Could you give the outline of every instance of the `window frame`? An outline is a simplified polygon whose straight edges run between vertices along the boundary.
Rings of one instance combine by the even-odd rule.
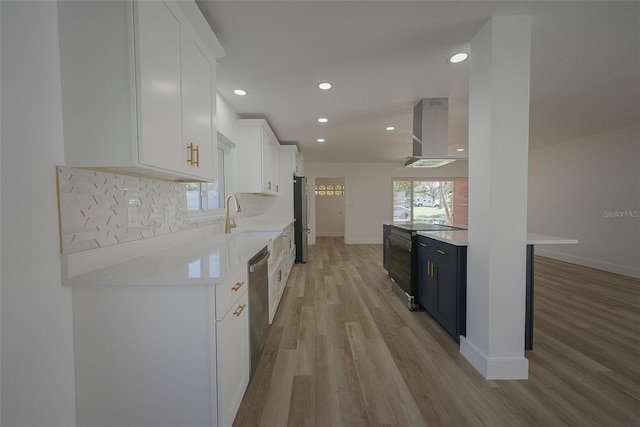
[[[407,222],[410,223],[416,221],[415,212],[415,204],[414,202],[416,198],[415,191],[415,186],[416,182],[451,182],[453,186],[456,181],[468,181],[468,177],[392,177],[392,191],[391,195],[392,199],[392,211],[391,213],[393,221]],[[398,219],[394,217],[394,211],[396,206],[402,206],[400,205],[396,205],[395,199],[396,189],[396,182],[410,182],[409,203],[410,216],[406,219]],[[451,202],[451,212],[453,213],[454,206],[452,197]],[[403,206],[401,207],[405,208],[407,207]]]
[[[224,204],[227,192],[228,174],[228,163],[230,150],[235,146],[231,144],[227,145],[222,144],[218,144],[217,148],[218,152],[218,189],[222,188],[222,192],[219,191],[219,199],[222,203],[223,207],[217,207],[210,210],[208,206],[207,190],[202,186],[209,183],[201,182],[197,183],[199,191],[199,199],[200,209],[187,209],[188,218],[193,222],[204,221],[213,218],[224,216],[226,215]],[[219,179],[222,178],[222,186]]]

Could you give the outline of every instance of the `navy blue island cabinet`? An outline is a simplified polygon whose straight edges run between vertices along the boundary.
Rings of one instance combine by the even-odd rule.
[[[422,236],[418,236],[418,302],[424,307],[427,312],[455,341],[459,343],[459,337],[466,334],[466,284],[467,246],[457,246]]]

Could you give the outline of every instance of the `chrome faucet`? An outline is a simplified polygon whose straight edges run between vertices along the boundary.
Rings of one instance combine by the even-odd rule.
[[[236,205],[236,212],[241,212],[241,207],[236,196],[232,194],[227,197],[225,202],[226,208],[225,230],[225,234],[231,233],[231,229],[237,227],[235,220],[230,218],[229,207],[229,202],[232,197],[235,201]]]

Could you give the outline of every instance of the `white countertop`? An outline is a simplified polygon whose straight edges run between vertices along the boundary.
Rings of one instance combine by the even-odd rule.
[[[418,231],[417,234],[457,246],[468,246],[468,230],[448,230],[446,231]],[[579,240],[569,238],[545,235],[534,233],[528,233],[526,244],[531,245],[565,244],[577,244]]]
[[[209,234],[206,226],[197,233],[190,233],[175,240],[175,244],[161,243],[165,247],[158,251],[147,251],[141,256],[121,262],[108,261],[111,265],[103,266],[95,262],[100,256],[99,249],[92,254],[83,254],[73,257],[74,254],[67,255],[65,261],[73,264],[88,260],[95,265],[91,271],[62,279],[63,285],[74,286],[155,286],[178,285],[214,285],[222,282],[227,275],[236,268],[247,263],[259,250],[268,245],[271,239],[279,235],[294,220],[270,220],[263,223],[257,222],[240,226],[233,230],[231,234]],[[82,269],[74,266],[70,271],[82,271]],[[123,256],[129,249],[121,247]],[[138,250],[139,246],[132,248]],[[111,259],[116,257],[106,256]]]

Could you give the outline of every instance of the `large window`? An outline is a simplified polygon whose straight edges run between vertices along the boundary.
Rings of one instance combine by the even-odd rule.
[[[209,183],[190,183],[186,184],[187,196],[187,211],[203,211],[224,208],[225,192],[225,149],[218,147],[218,181]]]
[[[468,183],[467,179],[449,180],[426,180],[398,179],[393,181],[393,220],[401,222],[425,222],[454,225],[467,225],[468,219]]]

